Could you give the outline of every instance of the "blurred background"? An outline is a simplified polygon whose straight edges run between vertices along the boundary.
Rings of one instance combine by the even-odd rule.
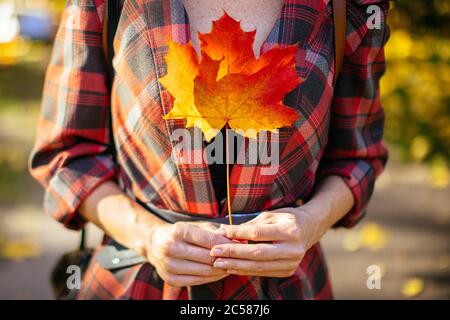
[[[387,117],[386,126],[386,140],[390,147],[391,156],[387,169],[379,180],[366,218],[353,230],[335,230],[328,233],[323,242],[330,270],[336,299],[450,299],[450,98],[449,94],[450,82],[450,2],[445,0],[397,0],[392,6],[389,21],[392,33],[386,49],[388,71],[382,79],[382,97]],[[79,240],[79,234],[66,230],[41,211],[42,190],[27,173],[27,160],[33,143],[46,65],[49,59],[54,32],[65,4],[64,0],[0,0],[0,299],[52,299],[52,294],[48,279],[50,269],[62,253],[75,249]],[[369,290],[366,285],[368,265],[380,266],[382,277],[380,290]],[[92,246],[99,241],[99,233],[94,230],[88,234]]]

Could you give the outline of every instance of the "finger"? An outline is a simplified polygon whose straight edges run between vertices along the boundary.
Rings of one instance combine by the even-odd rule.
[[[201,222],[203,223],[198,223],[197,226],[208,231],[214,232],[215,231],[220,227],[220,224],[216,223],[208,222]]]
[[[234,239],[241,239],[257,241],[285,241],[290,239],[289,235],[281,229],[279,225],[275,224],[254,224],[250,225],[225,225],[220,228],[226,232],[227,238]]]
[[[205,264],[194,262],[186,260],[180,259],[169,258],[165,265],[165,269],[166,269],[168,273],[172,274],[181,275],[195,275],[199,276],[208,277],[219,276],[224,274],[224,270],[221,270]]]
[[[222,269],[244,271],[258,272],[277,271],[282,271],[295,269],[298,266],[299,262],[298,260],[283,260],[263,261],[245,260],[241,259],[225,258],[218,258],[214,263],[214,267]]]
[[[216,245],[223,244],[232,243],[232,241],[223,236],[218,233],[205,230],[199,227],[192,224],[184,223],[177,224],[174,225],[175,229],[175,236],[189,243],[210,249]]]
[[[207,277],[191,275],[181,275],[169,274],[164,277],[164,279],[169,285],[177,287],[183,287],[200,285],[204,284],[218,281],[228,276],[230,274],[221,275],[219,276]]]
[[[244,223],[240,224],[240,226],[248,225],[263,224],[270,224],[273,219],[273,218],[270,214],[270,212],[263,212],[254,218]],[[230,226],[225,224],[220,224],[218,229],[215,230],[215,232],[227,237],[227,232],[224,227]]]
[[[269,223],[270,220],[273,219],[269,214],[269,212],[263,212],[259,214],[259,215],[252,219],[240,225],[251,225],[255,224],[260,223],[260,224]],[[225,224],[224,226],[226,226]]]
[[[238,275],[243,276],[247,276],[266,277],[281,278],[285,278],[293,276],[295,272],[291,270],[279,271],[259,272],[254,272],[235,270],[228,270],[227,272],[230,274]]]
[[[211,250],[204,248],[187,243],[183,243],[174,247],[172,251],[167,254],[169,256],[175,258],[183,259],[210,265],[213,265],[215,258],[211,256],[210,251]]]
[[[265,224],[265,223],[269,224],[273,218],[270,214],[270,212],[261,212],[259,215],[252,219],[239,225],[240,226],[245,226],[257,224]],[[216,229],[216,232],[226,237],[227,233],[225,229],[225,228],[230,226],[226,224],[220,224],[218,229]]]
[[[211,250],[211,254],[213,257],[232,258],[261,261],[268,260],[286,259],[295,258],[298,254],[286,246],[282,244],[226,244],[224,245],[217,245]]]

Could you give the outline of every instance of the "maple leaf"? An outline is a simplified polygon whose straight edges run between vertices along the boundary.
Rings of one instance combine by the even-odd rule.
[[[207,141],[213,138],[221,128],[228,124],[230,128],[249,138],[256,138],[260,130],[272,131],[281,127],[290,125],[299,117],[296,111],[283,105],[282,100],[285,94],[295,88],[299,84],[295,69],[290,63],[280,63],[276,65],[270,65],[251,75],[241,74],[230,74],[216,81],[216,77],[219,71],[221,62],[212,59],[205,55],[200,65],[199,72],[194,82],[195,105],[198,111],[211,127],[210,131],[203,132]]]
[[[225,12],[222,18],[212,22],[212,29],[210,33],[206,34],[199,33],[200,47],[202,53],[205,53],[214,60],[221,60],[221,62],[217,77],[218,81],[224,76],[231,73],[251,74],[257,71],[283,57],[283,52],[285,57],[293,58],[297,50],[297,45],[289,46],[283,49],[278,46],[273,48],[263,55],[257,60],[254,54],[253,45],[255,38],[256,30],[248,32],[244,32],[240,26],[240,23],[232,18]]]
[[[253,49],[253,45],[255,38],[256,31],[244,32],[241,28],[239,22],[235,20],[225,13],[221,19],[212,22],[212,29],[210,33],[206,34],[199,33],[200,47],[202,53],[205,53],[214,60],[221,60],[220,68],[217,76],[217,80],[230,73],[240,73],[245,67],[248,64],[256,60]]]
[[[167,75],[160,79],[161,83],[175,99],[173,108],[163,119],[187,119],[186,127],[197,126],[202,130],[208,142],[225,126],[228,125],[234,130],[249,138],[256,138],[258,132],[263,130],[272,131],[281,127],[291,125],[298,117],[297,112],[282,103],[284,96],[298,86],[301,81],[295,70],[295,62],[296,44],[285,48],[275,47],[256,59],[252,47],[256,31],[244,32],[237,21],[225,14],[222,18],[214,22],[211,33],[199,35],[202,59],[198,60],[195,50],[190,42],[184,46],[169,40],[169,51],[166,57]]]
[[[189,123],[193,118],[198,119],[199,115],[194,103],[194,98],[193,94],[194,88],[194,80],[198,73],[199,67],[199,62],[197,54],[194,48],[190,43],[187,45],[182,45],[168,39],[169,51],[165,58],[167,65],[167,74],[158,80],[172,95],[175,99],[173,107],[168,115],[168,118],[180,118],[187,116],[188,123],[187,126],[190,127],[194,124]]]

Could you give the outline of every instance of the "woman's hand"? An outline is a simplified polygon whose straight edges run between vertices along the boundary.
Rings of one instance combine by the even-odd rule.
[[[150,213],[121,191],[115,182],[108,181],[96,188],[85,200],[79,209],[84,218],[94,223],[117,241],[127,247],[133,249],[142,255],[147,257],[149,261],[156,269],[161,278],[171,285],[179,287],[199,285],[219,280],[229,275],[223,270],[216,269],[212,267],[215,258],[210,256],[210,249],[216,245],[232,243],[229,239],[215,232],[218,227],[210,223],[193,223],[181,222],[174,224],[169,224]]]
[[[173,224],[165,224],[155,228],[150,232],[148,245],[145,251],[151,264],[155,267],[161,278],[169,284],[176,287],[193,286],[217,281],[229,275],[225,270],[214,268],[213,265],[215,258],[210,255],[210,249],[217,245],[227,244],[231,244],[232,241],[214,231],[219,227],[211,223],[203,222],[196,223],[186,222],[180,222]]]
[[[215,267],[224,269],[229,273],[241,275],[276,277],[288,277],[293,275],[308,249],[317,242],[326,232],[349,212],[354,204],[353,194],[342,178],[338,176],[329,176],[319,184],[313,197],[305,205],[300,200],[296,202],[297,207],[284,208],[262,213],[258,217],[247,223],[237,226],[221,226],[218,232],[231,239],[235,239],[270,242],[268,243],[244,244],[224,244],[215,246],[211,251],[211,255],[217,258],[214,264]]]
[[[221,226],[218,232],[231,239],[248,240],[267,243],[237,244],[226,244],[216,245],[211,251],[211,255],[217,258],[214,263],[214,267],[223,269],[232,274],[247,276],[282,277],[288,277],[293,275],[308,249],[319,240],[325,231],[316,217],[301,207],[295,208],[284,208],[262,213],[250,222],[236,226]]]

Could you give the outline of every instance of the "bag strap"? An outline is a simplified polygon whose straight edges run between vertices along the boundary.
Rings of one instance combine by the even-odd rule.
[[[116,33],[119,20],[121,13],[122,6],[120,0],[105,0],[105,6],[103,24],[103,46],[106,62],[108,74],[108,85],[111,90],[114,77],[113,59],[114,55],[114,40]],[[109,116],[109,135],[110,141],[109,148],[112,155],[113,161],[116,161],[116,149],[115,145],[113,132],[112,127],[112,114],[110,111]]]
[[[333,85],[335,85],[337,81],[340,72],[343,64],[345,48],[346,30],[346,0],[332,0],[333,13],[334,33],[335,61],[335,70],[333,82]]]
[[[84,251],[86,248],[86,227],[84,227],[81,231],[80,239],[79,250],[80,251]]]
[[[122,1],[118,0],[105,0],[105,6],[103,24],[103,47],[108,70],[109,82],[110,87],[114,78],[114,71],[113,67],[112,62],[114,55],[114,41],[121,12],[122,7],[121,4]]]

